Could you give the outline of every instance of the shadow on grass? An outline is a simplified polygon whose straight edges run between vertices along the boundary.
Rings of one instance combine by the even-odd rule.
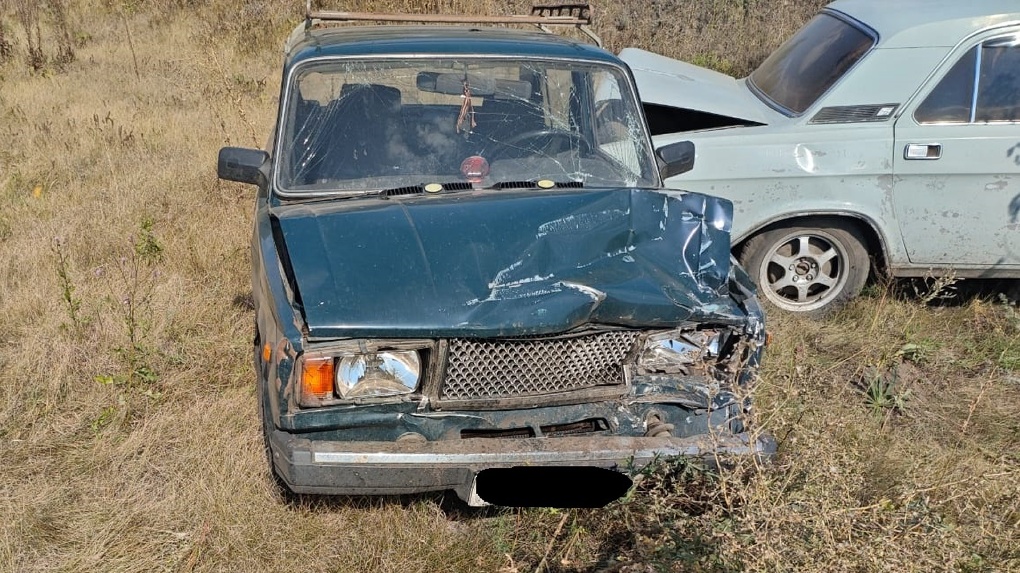
[[[633,573],[664,570],[719,572],[734,570],[721,559],[714,523],[726,514],[720,492],[721,481],[727,478],[697,462],[679,458],[661,460],[633,474],[634,484],[623,497],[600,508],[557,509],[495,506],[470,507],[452,491],[405,495],[373,496],[290,495],[285,502],[294,511],[324,513],[349,510],[364,511],[391,509],[414,511],[425,507],[432,511],[438,509],[449,522],[483,528],[507,544],[498,551],[524,570],[532,571],[540,561],[542,571],[564,573],[586,571]]]
[[[441,510],[447,518],[454,521],[480,519],[501,515],[515,509],[498,506],[473,507],[468,505],[451,490],[413,494],[369,496],[365,495],[355,496],[306,494],[279,494],[278,499],[287,506],[296,510],[316,512],[331,512],[343,509],[365,510],[396,507],[410,509],[423,505],[431,505]]]
[[[897,300],[924,304],[935,307],[954,307],[963,306],[975,300],[1004,301],[1014,304],[1020,302],[1020,279],[974,279],[938,278],[925,277],[923,278],[894,278],[875,280],[865,288],[864,295],[872,298],[881,297],[883,292],[887,292]]]
[[[255,305],[252,291],[247,291],[247,292],[236,294],[232,300],[232,306],[238,309],[250,311],[254,311]]]

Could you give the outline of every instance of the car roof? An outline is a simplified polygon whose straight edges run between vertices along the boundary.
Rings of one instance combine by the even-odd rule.
[[[903,48],[933,46],[953,46],[970,34],[998,24],[1020,21],[1020,4],[1015,0],[898,0],[891,2],[884,0],[838,0],[826,6],[829,9],[839,11],[869,26],[879,34],[879,48]]]
[[[552,33],[503,28],[459,26],[360,25],[322,28],[314,28],[303,33],[297,30],[286,47],[285,64],[290,67],[308,59],[323,57],[408,55],[418,56],[431,54],[462,55],[511,56],[518,59],[565,58],[591,60],[619,64],[619,59],[610,52],[588,43]]]

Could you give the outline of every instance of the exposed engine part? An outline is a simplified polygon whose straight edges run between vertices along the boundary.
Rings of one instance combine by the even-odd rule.
[[[655,414],[650,414],[646,420],[646,428],[645,437],[672,437],[672,433],[676,425],[663,422],[659,415]]]

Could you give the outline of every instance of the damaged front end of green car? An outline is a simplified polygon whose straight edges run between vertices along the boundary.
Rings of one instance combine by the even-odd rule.
[[[257,391],[271,469],[281,485],[296,493],[372,495],[452,490],[469,504],[587,506],[604,504],[627,491],[626,471],[665,456],[769,456],[775,443],[745,427],[753,382],[765,341],[763,318],[750,281],[730,257],[731,204],[706,195],[660,191],[662,177],[690,168],[695,152],[689,144],[653,152],[630,72],[615,56],[598,48],[549,34],[469,28],[363,27],[304,31],[289,46],[277,129],[267,152],[226,147],[220,154],[220,177],[258,185],[252,246]]]

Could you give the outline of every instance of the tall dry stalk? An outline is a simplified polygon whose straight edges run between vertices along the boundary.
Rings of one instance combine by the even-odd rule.
[[[3,17],[8,13],[8,0],[0,0],[0,66],[8,62],[13,59],[14,49],[13,41],[8,38],[8,33],[3,21]]]
[[[27,65],[34,71],[39,72],[45,65],[46,59],[42,49],[41,29],[39,19],[39,5],[33,0],[13,0],[17,19],[25,32],[27,45]]]
[[[56,36],[57,47],[53,62],[59,67],[63,67],[75,61],[75,38],[72,32],[68,7],[66,0],[44,0],[43,5],[51,18]]]
[[[26,63],[33,72],[40,72],[50,65],[62,70],[76,59],[76,45],[67,0],[8,0],[0,6],[0,18],[8,12],[8,3],[12,3],[15,18],[24,31],[26,40]],[[41,18],[43,14],[48,16],[47,28],[52,31],[56,46],[52,57],[48,57],[45,53]],[[13,47],[11,42],[5,38],[5,32],[0,19],[0,63],[13,56]]]

